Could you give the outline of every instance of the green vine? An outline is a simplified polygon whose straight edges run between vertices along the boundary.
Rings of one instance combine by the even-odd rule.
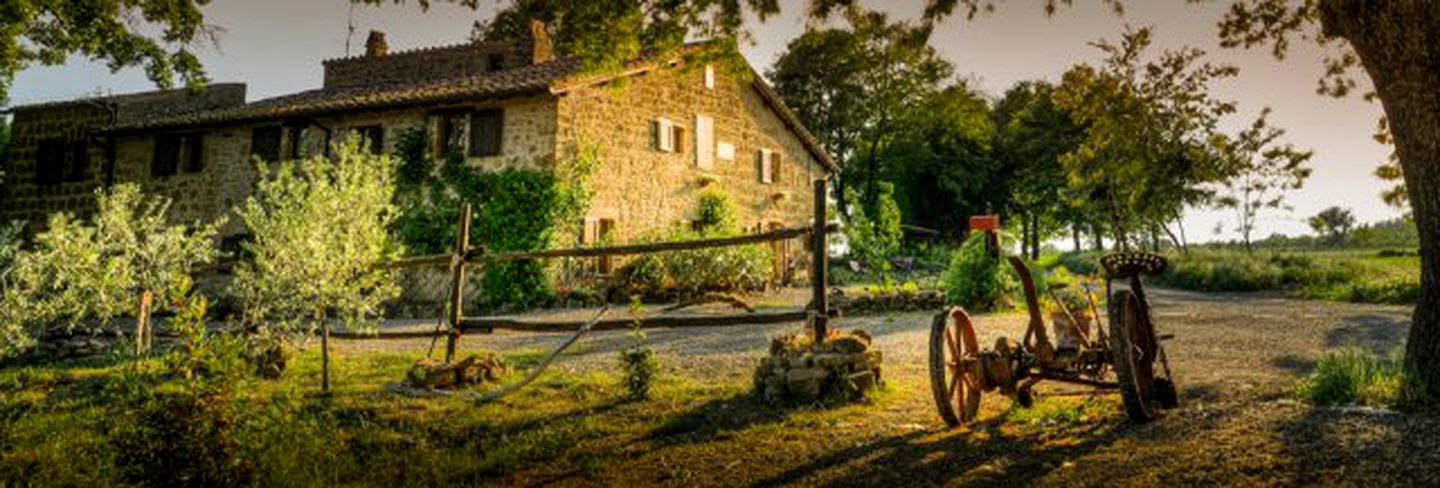
[[[470,243],[492,251],[534,251],[554,246],[570,235],[563,231],[579,219],[594,197],[588,180],[599,164],[597,147],[581,145],[549,170],[508,168],[493,172],[469,166],[460,150],[450,150],[437,171],[426,148],[424,131],[419,129],[403,135],[397,145],[397,154],[401,159],[397,196],[402,213],[396,224],[396,233],[414,254],[447,253],[455,243],[455,220],[462,205],[468,202],[472,208]],[[532,261],[495,263],[484,267],[481,276],[482,295],[486,306],[523,309],[544,303],[552,297],[551,275],[546,264]]]

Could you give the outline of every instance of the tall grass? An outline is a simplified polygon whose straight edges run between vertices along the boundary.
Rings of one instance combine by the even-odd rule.
[[[1420,408],[1427,400],[1422,384],[1406,372],[1400,351],[1396,350],[1387,355],[1378,357],[1366,351],[1355,348],[1346,348],[1325,353],[1317,363],[1315,371],[1299,383],[1295,393],[1308,403],[1319,405],[1353,405],[1383,407],[1410,410]]]

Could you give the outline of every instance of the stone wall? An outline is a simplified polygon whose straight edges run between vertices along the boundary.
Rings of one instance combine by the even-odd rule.
[[[0,192],[0,221],[26,220],[33,232],[42,228],[49,214],[64,211],[79,214],[88,214],[94,207],[94,191],[103,182],[104,140],[91,137],[89,133],[109,123],[110,113],[104,106],[85,102],[77,102],[18,109],[12,118],[12,134],[8,152],[9,165],[3,177],[3,188]],[[36,180],[40,142],[49,139],[65,140],[67,146],[81,140],[88,141],[88,161],[83,178],[51,184],[39,184]]]
[[[481,75],[495,71],[492,62],[492,55],[499,57],[501,70],[532,65],[532,42],[528,40],[514,40],[509,41],[436,47],[376,56],[363,55],[324,61],[324,87],[328,88],[410,82],[423,82],[456,77]]]
[[[598,145],[602,166],[591,182],[596,194],[590,217],[615,220],[615,238],[624,241],[695,218],[698,193],[709,186],[726,192],[738,208],[740,224],[746,227],[807,225],[813,217],[813,180],[824,177],[824,171],[747,80],[715,68],[713,89],[705,86],[705,69],[676,67],[657,70],[631,78],[629,82],[581,88],[563,95],[559,103],[559,153],[569,154],[582,144]],[[715,155],[711,169],[701,169],[697,163],[696,114],[713,119],[714,145],[731,144],[735,158],[726,160]],[[685,129],[680,153],[662,152],[653,148],[651,122],[662,117]],[[762,148],[781,154],[779,177],[771,183],[761,182],[757,154]]]

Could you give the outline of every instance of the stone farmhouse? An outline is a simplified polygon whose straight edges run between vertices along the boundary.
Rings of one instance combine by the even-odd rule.
[[[382,34],[373,32],[363,55],[324,61],[324,85],[316,89],[246,103],[244,84],[215,84],[195,94],[181,89],[14,107],[10,165],[0,192],[0,220],[25,219],[37,227],[51,211],[86,212],[93,207],[94,189],[122,182],[137,182],[148,192],[171,196],[176,217],[186,221],[221,217],[246,198],[257,176],[252,157],[273,161],[324,153],[330,142],[353,132],[363,135],[375,151],[392,152],[400,135],[424,127],[435,155],[447,147],[461,147],[473,168],[519,167],[545,169],[583,143],[596,145],[601,163],[590,183],[596,195],[584,221],[574,223],[582,244],[605,232],[618,242],[693,217],[697,195],[705,186],[719,187],[736,203],[742,224],[753,230],[805,224],[812,214],[811,182],[835,171],[835,164],[760,76],[736,76],[714,66],[683,66],[683,58],[637,60],[618,72],[586,73],[577,59],[555,56],[543,27],[537,24],[528,38],[389,52]],[[233,217],[222,231],[233,238],[244,230]]]

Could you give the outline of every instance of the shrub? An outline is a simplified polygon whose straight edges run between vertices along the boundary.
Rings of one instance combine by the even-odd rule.
[[[185,293],[191,287],[191,270],[214,259],[216,252],[213,244],[219,223],[191,226],[169,224],[169,198],[144,195],[136,184],[119,184],[108,190],[97,191],[97,211],[91,219],[82,221],[62,212],[51,217],[46,231],[38,235],[33,249],[17,252],[3,276],[3,295],[0,299],[0,355],[28,346],[35,331],[62,322],[72,329],[93,318],[102,329],[115,317],[128,312],[137,312],[143,294],[160,297],[155,306],[163,309],[169,298]]]
[[[1307,402],[1318,405],[1358,405],[1410,409],[1420,407],[1427,399],[1422,385],[1416,377],[1405,372],[1401,352],[1397,350],[1384,357],[1378,357],[1360,349],[1349,348],[1325,353],[1317,363],[1315,371],[1301,381],[1295,393]]]
[[[682,251],[671,251],[641,255],[625,263],[617,272],[617,285],[625,294],[691,296],[707,292],[753,291],[764,288],[771,277],[773,258],[771,248],[763,245],[745,245]],[[638,242],[668,242],[740,235],[736,232],[699,233],[688,229],[677,229],[669,232],[642,236]]]
[[[281,336],[311,333],[327,321],[339,319],[347,328],[361,328],[373,325],[381,312],[381,303],[399,293],[391,274],[376,265],[399,254],[400,248],[387,232],[396,214],[391,202],[394,189],[394,165],[388,156],[368,154],[353,138],[333,147],[334,157],[315,156],[305,161],[281,163],[278,168],[259,162],[261,178],[251,196],[237,211],[254,239],[242,245],[251,257],[237,267],[232,290],[242,301],[246,325]]]
[[[988,310],[1004,307],[1003,300],[1007,292],[1013,288],[1009,272],[1002,268],[1002,259],[987,252],[984,233],[975,232],[970,235],[962,246],[952,254],[950,264],[941,279],[941,286],[949,303],[980,310]]]
[[[641,327],[642,321],[639,317],[642,307],[638,297],[632,299],[631,310],[632,314],[636,316],[630,335],[633,341],[632,345],[621,350],[619,356],[623,373],[623,381],[630,398],[639,400],[648,399],[650,394],[654,379],[659,370],[659,362],[654,350],[645,344],[646,336]]]
[[[850,246],[850,255],[866,265],[867,269],[873,273],[888,273],[891,267],[888,259],[899,252],[903,237],[901,226],[901,212],[893,196],[894,190],[893,184],[886,182],[879,182],[875,208],[867,210],[853,191],[850,195],[850,214],[845,227],[846,236]]]

